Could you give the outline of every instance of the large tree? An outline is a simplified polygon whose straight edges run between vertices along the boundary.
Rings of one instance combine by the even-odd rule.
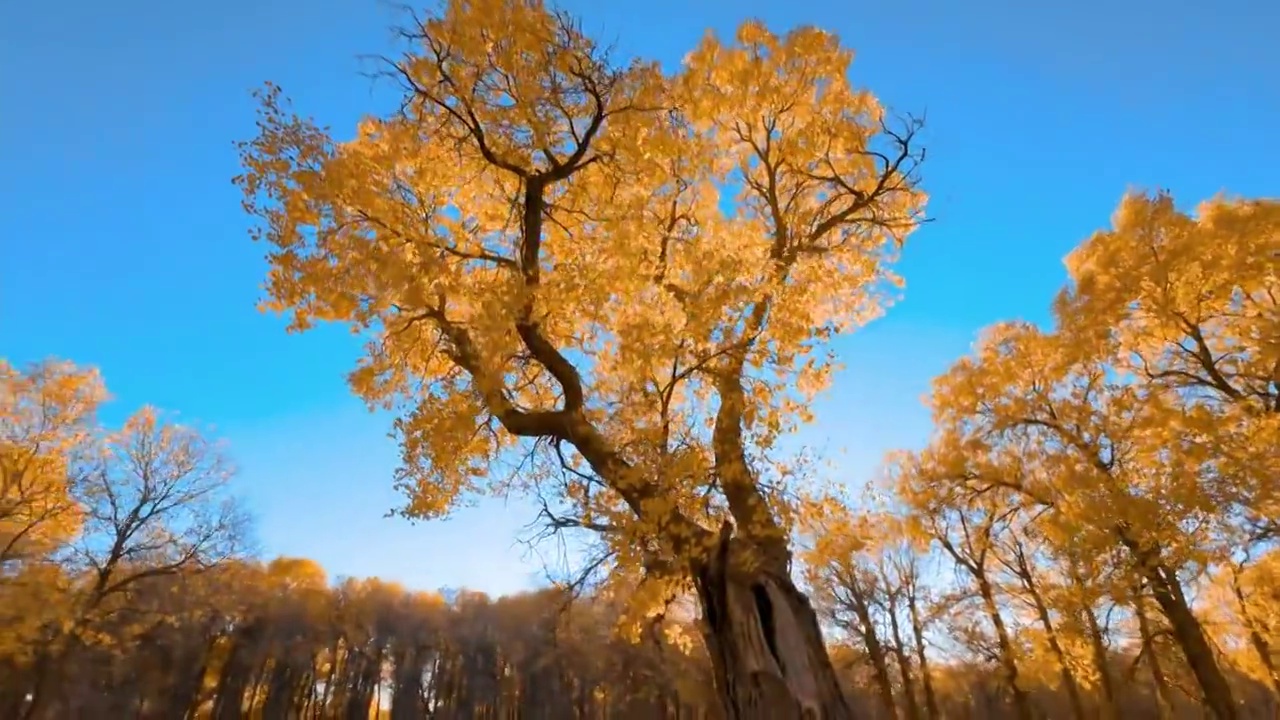
[[[697,590],[725,703],[739,717],[848,717],[813,611],[790,577],[789,534],[797,488],[768,459],[777,439],[807,417],[804,407],[829,381],[832,365],[824,343],[876,316],[898,281],[886,266],[920,219],[925,196],[916,189],[915,122],[892,131],[877,100],[847,79],[852,54],[830,33],[809,27],[776,36],[756,21],[743,23],[732,43],[708,35],[674,72],[647,61],[617,62],[572,19],[533,0],[454,0],[401,32],[409,48],[385,67],[404,94],[397,112],[365,119],[349,141],[292,114],[273,85],[263,93],[258,138],[243,144],[242,188],[260,240],[270,243],[269,307],[290,313],[296,330],[324,320],[349,323],[372,338],[350,384],[368,402],[397,407],[407,516],[438,517],[471,494],[533,489],[538,473],[508,480],[493,471],[495,460],[521,452],[541,453],[559,471],[558,522],[601,530],[621,572],[645,572],[651,586]]]

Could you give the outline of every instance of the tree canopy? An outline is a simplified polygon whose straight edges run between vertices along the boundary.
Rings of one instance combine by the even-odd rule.
[[[396,405],[404,460],[399,475],[409,517],[438,517],[468,495],[554,487],[554,510],[578,525],[604,530],[622,566],[640,566],[638,552],[678,557],[689,542],[710,536],[726,509],[741,528],[764,535],[785,533],[788,476],[763,463],[778,439],[808,418],[807,404],[829,381],[833,362],[824,343],[878,315],[898,283],[889,262],[920,219],[925,197],[915,185],[914,123],[894,132],[876,98],[849,82],[850,53],[833,35],[811,27],[778,36],[756,22],[744,23],[730,42],[708,35],[674,73],[646,61],[617,62],[569,17],[532,2],[458,2],[405,30],[406,54],[386,60],[386,74],[404,90],[399,112],[362,121],[354,139],[340,140],[287,110],[275,86],[262,93],[261,134],[242,148],[246,171],[238,180],[260,221],[258,237],[271,245],[268,307],[289,312],[297,330],[322,320],[347,322],[372,334],[367,354],[351,377],[352,388],[369,402]],[[494,462],[517,448],[547,454],[512,477],[494,476]]]

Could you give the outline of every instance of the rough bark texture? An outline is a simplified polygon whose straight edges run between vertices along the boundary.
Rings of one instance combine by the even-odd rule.
[[[717,687],[724,702],[727,717],[736,720],[852,720],[854,716],[841,690],[819,629],[816,612],[791,579],[785,554],[773,553],[771,558],[722,531],[717,549],[695,569],[695,578],[703,615],[708,650],[714,665]]]

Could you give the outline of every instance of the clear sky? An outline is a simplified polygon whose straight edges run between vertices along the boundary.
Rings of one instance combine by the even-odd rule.
[[[300,108],[343,133],[377,100],[356,56],[386,48],[391,11],[372,0],[232,0],[205,3],[150,0],[15,2],[0,5],[0,352],[17,363],[54,355],[100,366],[117,399],[108,414],[115,419],[146,401],[216,427],[242,471],[236,481],[259,520],[263,551],[313,557],[334,574],[377,575],[421,588],[466,586],[491,592],[518,590],[541,577],[540,562],[514,541],[533,513],[520,503],[482,505],[445,522],[414,525],[382,516],[399,500],[389,487],[396,449],[385,437],[388,419],[367,414],[342,381],[359,350],[353,337],[333,329],[286,337],[281,320],[255,312],[264,249],[249,242],[232,177],[238,170],[231,141],[253,134],[252,89],[267,79],[280,83]],[[1104,224],[1127,186],[1168,187],[1188,206],[1221,190],[1248,195],[1280,195],[1280,48],[1280,4],[1264,0],[1028,2],[1024,0],[785,0],[649,0],[633,3],[575,0],[567,5],[629,52],[676,63],[708,27],[728,32],[745,16],[759,16],[776,28],[814,22],[837,32],[858,51],[853,77],[897,109],[928,112],[926,181],[936,222],[915,235],[900,267],[909,281],[905,300],[869,329],[839,343],[847,367],[803,441],[827,449],[852,483],[866,478],[886,449],[920,443],[929,427],[920,400],[931,378],[966,349],[979,327],[1005,317],[1041,318],[1064,273],[1060,259],[1074,244]]]

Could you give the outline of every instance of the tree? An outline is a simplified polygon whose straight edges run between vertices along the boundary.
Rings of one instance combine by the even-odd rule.
[[[887,610],[884,602],[886,591],[877,567],[880,558],[868,517],[853,517],[844,506],[814,508],[805,519],[812,541],[801,554],[812,596],[823,620],[864,646],[883,710],[890,715],[897,715],[894,683],[890,670],[883,618]]]
[[[470,494],[527,490],[529,481],[492,476],[495,461],[519,450],[547,453],[604,492],[569,491],[563,497],[581,525],[605,531],[619,569],[646,569],[650,582],[696,588],[723,697],[738,717],[848,716],[810,605],[789,576],[789,527],[794,498],[767,463],[776,439],[806,418],[805,404],[828,383],[832,366],[822,344],[877,315],[897,281],[887,265],[920,218],[925,196],[916,187],[915,121],[893,131],[874,96],[849,84],[850,53],[830,33],[803,27],[778,37],[757,22],[744,23],[731,43],[709,35],[673,74],[642,60],[621,67],[569,17],[532,0],[456,0],[401,32],[410,49],[385,65],[404,93],[399,112],[362,121],[354,138],[344,142],[289,111],[274,85],[263,93],[258,137],[242,145],[245,208],[260,219],[253,236],[271,244],[267,308],[290,313],[295,331],[324,320],[348,323],[372,338],[350,385],[366,401],[398,408],[403,461],[398,478],[410,518],[439,517]]]
[[[35,363],[21,370],[0,358],[0,630],[0,672],[18,672],[26,668],[39,651],[44,628],[59,622],[66,611],[66,574],[53,561],[55,553],[76,537],[82,526],[83,513],[73,493],[75,467],[93,436],[96,409],[105,397],[105,389],[97,372],[54,360]],[[0,691],[0,716],[17,701]]]
[[[937,700],[926,654],[926,619],[923,608],[919,543],[914,543],[901,517],[881,510],[855,514],[846,506],[830,504],[814,508],[803,521],[810,538],[801,556],[809,585],[821,618],[844,634],[844,638],[862,644],[880,700],[887,715],[914,720],[938,716]],[[896,667],[896,682],[890,666]]]
[[[938,430],[929,455],[935,459],[930,493],[973,498],[1012,494],[1011,504],[1039,507],[1038,527],[1058,549],[1104,555],[1123,549],[1129,581],[1127,593],[1148,648],[1152,634],[1142,603],[1147,593],[1156,602],[1210,709],[1223,720],[1238,716],[1231,683],[1186,591],[1199,575],[1238,556],[1238,550],[1275,536],[1277,459],[1272,449],[1280,435],[1280,287],[1273,259],[1280,246],[1280,202],[1219,200],[1202,205],[1197,219],[1177,211],[1170,196],[1129,195],[1121,202],[1112,230],[1092,236],[1068,260],[1072,282],[1055,301],[1055,326],[1048,331],[1027,323],[1002,323],[989,330],[972,357],[962,360],[936,382],[933,403]]]
[[[48,698],[43,690],[51,673],[66,673],[85,653],[113,651],[145,634],[156,618],[156,613],[139,611],[138,593],[154,592],[157,579],[211,568],[236,556],[243,548],[245,520],[235,499],[225,491],[231,473],[217,448],[194,429],[162,421],[155,409],[145,407],[129,418],[118,432],[96,432],[74,475],[77,479],[74,495],[85,522],[82,529],[64,549],[63,564],[74,572],[76,581],[70,588],[72,606],[61,624],[45,630],[48,635],[37,671],[37,683],[24,717],[33,717]],[[74,714],[77,702],[94,703],[93,699],[63,697],[64,711]]]
[[[130,416],[121,431],[105,437],[98,460],[85,474],[79,492],[86,516],[86,527],[75,549],[75,556],[88,570],[93,578],[84,599],[86,612],[91,612],[112,596],[149,577],[175,574],[187,569],[206,568],[236,556],[244,548],[246,520],[236,500],[226,492],[232,471],[217,446],[192,428],[163,421],[155,409],[147,407]]]
[[[82,520],[69,482],[75,463],[90,438],[97,407],[105,398],[105,388],[96,372],[83,370],[65,362],[50,361],[34,364],[23,372],[0,359],[0,578],[16,571],[17,563],[43,557],[76,534]]]

